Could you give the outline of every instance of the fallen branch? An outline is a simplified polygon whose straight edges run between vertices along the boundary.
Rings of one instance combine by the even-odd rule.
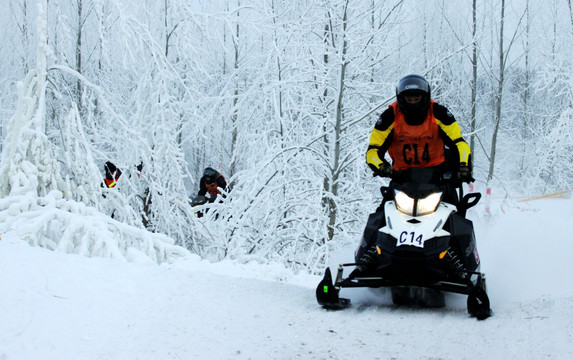
[[[553,199],[557,198],[562,199],[568,198],[565,195],[573,191],[573,190],[565,190],[561,191],[548,194],[546,194],[534,197],[519,200],[519,202],[525,202],[543,199]]]

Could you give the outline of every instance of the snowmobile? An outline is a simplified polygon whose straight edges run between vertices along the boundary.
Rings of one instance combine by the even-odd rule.
[[[196,217],[203,217],[203,212],[199,207],[208,203],[209,199],[204,196],[198,195],[191,198],[190,199],[189,203],[193,210]]]
[[[316,290],[317,301],[324,308],[334,310],[348,308],[351,300],[339,296],[340,289],[361,287],[376,288],[386,287],[391,289],[393,303],[397,305],[411,305],[424,303],[428,306],[441,307],[445,305],[444,292],[467,294],[467,310],[470,315],[481,320],[491,316],[490,302],[486,290],[486,277],[480,270],[480,262],[472,222],[466,218],[467,210],[477,204],[481,197],[480,193],[463,194],[462,184],[452,176],[451,172],[442,173],[432,168],[415,168],[395,173],[389,186],[382,186],[383,203],[376,212],[370,215],[361,241],[355,253],[355,263],[340,264],[334,281],[329,267]],[[356,269],[347,277],[343,277],[344,268],[352,266]]]

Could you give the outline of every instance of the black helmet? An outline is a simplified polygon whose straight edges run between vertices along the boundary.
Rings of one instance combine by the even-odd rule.
[[[203,173],[203,176],[211,177],[215,177],[219,175],[219,173],[214,169],[210,167],[206,167]]]
[[[111,179],[109,180],[114,179],[114,177],[118,178],[121,173],[121,171],[118,172],[119,169],[117,168],[115,164],[109,161],[107,161],[104,165],[104,169],[106,176],[106,178]]]
[[[411,74],[404,77],[400,80],[396,89],[397,102],[400,109],[406,113],[418,113],[426,110],[430,104],[431,94],[431,89],[429,84],[423,76],[415,74]],[[407,103],[404,99],[404,95],[422,95],[422,99],[419,103],[413,104]]]
[[[213,183],[215,181],[219,174],[216,170],[210,167],[206,167],[203,173],[203,176],[206,182],[209,184]]]

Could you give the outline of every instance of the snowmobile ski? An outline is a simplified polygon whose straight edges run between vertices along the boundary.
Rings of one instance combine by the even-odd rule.
[[[334,286],[330,269],[328,267],[325,271],[324,277],[317,287],[316,290],[316,295],[318,303],[324,308],[330,310],[339,310],[344,309],[350,306],[351,304],[350,300],[345,298],[340,298],[338,294],[340,289]]]

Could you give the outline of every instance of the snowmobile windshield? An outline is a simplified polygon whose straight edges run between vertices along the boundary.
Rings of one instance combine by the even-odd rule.
[[[190,204],[192,208],[202,205],[206,204],[208,201],[208,199],[204,196],[197,195],[199,196],[195,196],[190,199]]]

